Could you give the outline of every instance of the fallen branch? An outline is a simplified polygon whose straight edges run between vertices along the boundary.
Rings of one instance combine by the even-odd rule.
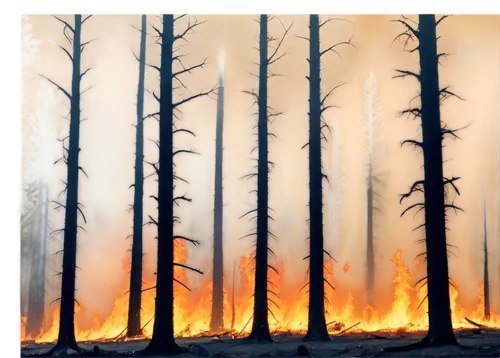
[[[373,333],[368,335],[367,339],[374,339],[389,340],[390,338],[383,336],[375,334],[374,335]]]
[[[244,326],[242,330],[237,334],[235,335],[233,339],[236,339],[245,329],[249,323],[250,321],[253,317],[253,315],[252,315]]]
[[[359,322],[351,326],[346,329],[345,329],[338,334],[339,335],[341,335],[346,332],[359,325],[362,322]]]
[[[116,336],[110,339],[113,341],[123,341],[125,338],[124,334],[126,331],[128,327],[126,325],[125,328]]]
[[[466,317],[465,316],[465,320],[471,324],[479,328],[488,328],[487,326],[477,323],[471,320]]]

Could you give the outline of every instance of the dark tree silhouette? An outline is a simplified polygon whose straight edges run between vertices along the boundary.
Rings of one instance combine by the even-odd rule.
[[[27,283],[25,295],[28,298],[24,308],[28,310],[26,329],[26,333],[34,338],[39,334],[43,324],[45,301],[45,293],[47,286],[46,272],[49,259],[47,254],[49,243],[54,238],[49,235],[51,227],[49,208],[49,174],[43,169],[47,155],[44,150],[48,143],[38,138],[34,138],[34,142],[30,147],[30,151],[22,155],[28,159],[27,165],[32,167],[25,171],[20,184],[19,208],[21,237],[26,245],[21,253],[24,274],[23,278]]]
[[[42,180],[38,180],[35,184],[36,188],[36,201],[30,224],[31,251],[30,264],[28,310],[26,329],[26,333],[33,338],[37,337],[41,331],[44,316],[45,296],[45,285],[46,257],[48,230],[48,187]]]
[[[405,347],[399,347],[395,349],[411,349],[425,346],[458,345],[452,327],[449,290],[448,259],[448,245],[446,239],[446,209],[463,210],[455,205],[446,203],[445,198],[446,185],[452,187],[459,196],[461,194],[454,183],[459,177],[447,178],[443,176],[443,165],[442,142],[446,134],[457,139],[456,130],[450,129],[441,123],[440,114],[440,103],[445,99],[453,96],[460,98],[446,87],[440,89],[439,84],[438,70],[439,58],[448,54],[437,52],[437,44],[436,27],[447,15],[436,21],[435,15],[419,15],[418,29],[413,27],[409,18],[403,17],[395,21],[405,26],[405,31],[395,38],[405,38],[406,42],[418,40],[418,45],[413,49],[407,51],[411,52],[418,51],[420,63],[420,73],[404,70],[395,70],[399,73],[394,78],[403,78],[407,76],[411,76],[417,79],[420,85],[420,94],[421,106],[408,108],[400,113],[412,115],[421,119],[422,135],[422,142],[411,139],[403,141],[401,145],[408,144],[419,148],[423,151],[424,163],[424,179],[415,182],[407,193],[401,195],[401,202],[416,192],[423,192],[424,201],[411,205],[403,211],[402,216],[411,209],[424,210],[425,223],[419,226],[425,229],[426,252],[422,253],[427,259],[427,276],[417,283],[427,284],[427,290],[429,325],[428,333],[422,341]]]
[[[269,214],[268,195],[268,186],[270,167],[275,165],[268,157],[268,140],[269,136],[277,137],[268,131],[268,123],[270,119],[274,119],[282,113],[276,112],[268,105],[268,79],[276,75],[268,68],[286,55],[289,51],[282,51],[283,42],[292,26],[286,28],[282,25],[285,33],[279,38],[274,38],[268,35],[268,24],[274,17],[269,18],[265,15],[260,15],[258,22],[260,27],[259,40],[259,63],[258,84],[258,94],[254,91],[244,91],[253,96],[258,107],[257,120],[257,129],[258,145],[251,151],[258,150],[257,171],[243,176],[248,178],[257,177],[257,208],[249,211],[241,216],[241,218],[257,211],[256,217],[250,218],[257,220],[257,231],[243,237],[256,236],[254,297],[253,320],[251,334],[247,337],[249,341],[266,342],[271,342],[272,340],[269,328],[268,313],[273,314],[268,303],[276,304],[273,299],[269,297],[268,292],[276,296],[278,295],[269,288],[268,270],[271,269],[277,273],[279,272],[269,263],[268,254],[275,254],[269,246],[268,237],[277,238],[269,229],[269,219],[274,220]],[[269,43],[277,43],[273,48],[269,53]]]
[[[231,315],[231,327],[229,328],[233,329],[234,328],[235,320],[235,313],[236,315],[235,308],[235,277],[236,267],[235,263],[233,266],[232,285],[232,289],[231,308],[232,308]]]
[[[345,234],[347,227],[347,221],[344,210],[345,197],[344,192],[347,176],[350,172],[345,169],[344,163],[346,154],[344,150],[344,137],[338,124],[334,122],[332,125],[332,164],[330,176],[332,184],[330,188],[330,200],[329,204],[330,208],[329,241],[328,250],[332,256],[338,258],[339,253]]]
[[[78,190],[79,172],[82,171],[86,175],[79,163],[80,118],[81,114],[80,105],[81,94],[80,89],[81,81],[91,68],[81,72],[81,56],[86,46],[95,40],[81,42],[81,35],[82,25],[93,15],[88,15],[82,21],[82,15],[76,14],[74,18],[74,25],[72,26],[66,21],[55,16],[53,17],[64,25],[63,32],[67,40],[72,46],[72,54],[62,46],[58,45],[65,53],[72,62],[72,82],[71,91],[69,92],[49,78],[43,76],[70,100],[70,126],[68,139],[70,148],[65,148],[63,139],[64,154],[63,159],[67,166],[66,197],[66,206],[56,202],[57,207],[65,207],[65,218],[63,252],[62,276],[60,306],[60,314],[57,344],[49,351],[48,355],[64,353],[70,349],[82,351],[76,342],[74,325],[75,303],[75,294],[77,235],[77,229],[82,227],[78,225],[78,212],[86,223],[85,217],[78,201]]]
[[[142,334],[141,329],[141,314],[142,268],[143,246],[143,211],[144,173],[143,169],[144,151],[144,131],[143,127],[144,105],[144,93],[146,50],[147,16],[142,14],[141,19],[141,29],[140,52],[138,60],[139,64],[139,78],[138,83],[137,106],[136,143],[134,189],[133,220],[132,251],[130,281],[129,303],[127,327],[127,337],[134,337]]]
[[[184,196],[174,196],[175,180],[186,181],[175,174],[174,156],[184,153],[195,153],[190,150],[174,149],[174,134],[183,132],[194,135],[191,131],[184,129],[177,129],[174,120],[177,116],[173,111],[179,111],[180,106],[197,98],[211,94],[215,87],[175,102],[173,98],[174,80],[182,86],[180,76],[204,65],[206,61],[187,67],[182,66],[179,70],[175,71],[173,65],[177,61],[182,63],[183,55],[179,53],[179,48],[173,48],[176,42],[182,40],[196,27],[202,24],[196,20],[193,24],[190,19],[185,29],[178,35],[174,34],[174,22],[178,21],[185,16],[162,15],[162,30],[152,27],[157,34],[158,41],[161,45],[161,55],[160,66],[149,65],[160,73],[160,97],[153,93],[159,104],[159,112],[150,116],[159,117],[159,163],[151,163],[154,168],[158,178],[158,194],[156,198],[158,205],[158,216],[157,221],[150,216],[150,222],[158,227],[157,279],[156,283],[155,316],[152,339],[144,351],[149,354],[174,354],[182,352],[180,348],[175,342],[174,335],[174,281],[188,289],[186,285],[174,278],[174,267],[180,267],[202,274],[200,270],[191,267],[174,261],[174,240],[183,240],[197,246],[200,242],[184,236],[174,234],[174,224],[180,220],[174,213],[174,205],[181,201],[192,201]]]
[[[343,45],[355,46],[351,43],[352,37],[348,41],[340,42],[323,50],[320,49],[320,28],[330,20],[320,23],[318,15],[310,15],[310,38],[305,38],[309,43],[309,74],[307,78],[309,82],[309,141],[303,147],[309,146],[309,194],[310,234],[309,238],[310,246],[310,254],[304,258],[309,258],[309,294],[308,329],[304,340],[329,340],[325,317],[325,293],[324,286],[325,282],[331,286],[324,276],[324,253],[333,259],[329,253],[324,249],[323,226],[323,198],[322,181],[328,177],[323,172],[321,157],[322,146],[321,141],[327,138],[322,131],[331,127],[321,118],[324,111],[331,107],[324,104],[336,89],[344,84],[336,86],[321,98],[321,66],[320,62],[322,56],[330,52],[334,52],[338,54],[337,47]]]
[[[217,99],[216,147],[215,170],[214,207],[214,233],[213,256],[213,276],[212,305],[211,312],[210,331],[215,332],[222,330],[224,328],[223,313],[223,218],[223,188],[222,184],[223,146],[223,128],[224,106],[224,70],[221,66],[219,74],[219,81]]]
[[[30,150],[27,154],[29,159],[29,175],[32,181],[24,188],[25,205],[21,219],[22,251],[22,263],[26,266],[21,275],[22,281],[26,281],[29,287],[23,284],[22,293],[25,297],[24,307],[21,308],[22,316],[27,316],[26,329],[26,338],[34,338],[40,335],[44,320],[46,280],[47,254],[49,223],[49,184],[51,180],[50,170],[55,158],[53,156],[53,146],[56,136],[50,123],[49,109],[55,101],[54,93],[47,83],[41,82],[39,94],[44,104],[38,109],[35,117],[29,122],[33,135],[30,136],[29,144]]]
[[[384,120],[381,113],[380,102],[377,89],[377,84],[372,76],[365,85],[365,112],[366,120],[360,131],[360,136],[365,140],[366,146],[366,174],[365,178],[366,184],[366,278],[367,302],[370,307],[375,307],[375,255],[376,247],[375,240],[382,240],[375,235],[376,227],[381,224],[378,222],[384,213],[384,201],[381,191],[387,188],[387,178],[391,172],[390,170],[384,171],[380,171],[381,161],[388,157],[391,153],[390,149],[383,144],[382,132],[384,127]]]
[[[483,214],[484,218],[484,276],[483,281],[484,279],[484,318],[489,321],[490,315],[490,305],[489,282],[488,262],[487,231],[487,225],[486,202],[486,196],[484,199],[484,210]]]

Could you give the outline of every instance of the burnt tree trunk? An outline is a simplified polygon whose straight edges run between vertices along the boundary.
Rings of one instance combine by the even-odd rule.
[[[33,230],[30,230],[29,237],[30,254],[29,287],[28,310],[28,317],[26,327],[26,331],[33,339],[39,334],[42,321],[42,318],[40,312],[40,288],[41,280],[40,273],[42,265],[42,259],[41,254],[43,238],[42,235],[43,217],[42,202],[42,180],[38,178],[37,183],[38,188],[34,203],[34,209],[32,214],[34,217],[34,221],[32,226]]]
[[[173,154],[173,92],[172,81],[173,71],[172,66],[173,60],[174,24],[173,15],[162,15],[163,28],[161,34],[160,94],[159,102],[160,106],[159,115],[159,167],[157,171],[158,177],[158,219],[157,223],[158,231],[157,243],[158,242],[155,309],[155,315],[152,339],[146,349],[147,354],[168,354],[179,353],[180,349],[174,339],[174,314],[173,310],[174,300],[174,215],[173,199],[174,181]]]
[[[182,63],[181,57],[185,54],[178,54],[174,56],[174,52],[178,52],[179,47],[174,49],[174,41],[184,39],[185,35],[201,24],[195,20],[195,24],[189,21],[185,30],[179,35],[174,35],[174,22],[184,16],[163,15],[161,21],[163,26],[161,31],[152,25],[161,43],[161,52],[160,67],[149,65],[157,70],[160,75],[160,97],[153,93],[154,98],[159,102],[159,112],[149,115],[154,117],[159,115],[159,162],[152,164],[158,178],[158,194],[156,198],[158,205],[158,216],[156,221],[151,217],[150,224],[156,224],[158,232],[157,240],[158,244],[157,259],[155,311],[152,339],[144,351],[148,354],[172,354],[181,353],[180,347],[175,343],[174,334],[174,281],[189,290],[187,286],[174,276],[174,266],[190,270],[203,275],[202,271],[181,263],[174,262],[174,244],[176,239],[184,240],[196,246],[201,242],[184,236],[174,234],[174,222],[180,222],[178,217],[174,215],[174,204],[181,200],[191,202],[189,198],[182,196],[174,197],[174,179],[186,181],[174,174],[174,155],[182,153],[195,153],[194,151],[181,149],[174,151],[173,135],[182,132],[194,135],[190,130],[177,128],[174,123],[174,110],[179,110],[178,107],[196,98],[209,95],[213,90],[199,93],[185,98],[177,102],[173,102],[173,80],[180,81],[179,76],[201,67],[205,64],[206,60],[196,65],[185,67]],[[181,70],[173,72],[173,61],[179,61]]]
[[[257,187],[257,226],[255,280],[254,297],[253,324],[249,339],[264,342],[272,341],[269,329],[268,318],[268,293],[267,289],[268,275],[268,168],[268,122],[267,109],[268,51],[268,20],[267,15],[260,15],[259,53],[260,57],[259,70],[258,111],[258,164]]]
[[[370,153],[369,162],[368,187],[367,192],[367,292],[368,304],[372,307],[374,307],[374,254],[373,229],[373,181],[372,156]]]
[[[40,334],[43,323],[44,311],[45,277],[45,256],[44,254],[46,247],[47,228],[45,219],[47,202],[46,197],[46,186],[38,179],[37,188],[38,192],[36,206],[34,214],[34,221],[32,225],[31,236],[32,241],[31,250],[29,290],[28,309],[28,314],[26,328],[26,334],[32,338],[36,338]]]
[[[142,236],[143,220],[143,188],[144,174],[143,170],[144,148],[144,131],[143,127],[144,97],[145,67],[146,45],[147,19],[147,15],[141,15],[141,33],[139,63],[139,75],[137,101],[136,151],[135,160],[134,202],[133,207],[133,234],[131,266],[128,316],[127,329],[127,337],[134,337],[142,334],[141,329],[141,317],[140,313],[141,309],[142,273],[143,240]]]
[[[44,309],[45,305],[45,295],[46,277],[47,255],[47,251],[49,227],[49,187],[47,183],[45,185],[43,206],[44,208],[44,216],[42,226],[43,227],[42,234],[42,245],[41,264],[41,268],[40,295],[41,293],[40,302],[40,306],[42,309],[43,314],[42,319],[42,328],[44,323],[45,313]]]
[[[375,242],[376,238],[375,233],[375,211],[379,211],[377,197],[381,197],[375,190],[377,182],[383,186],[383,174],[376,170],[378,165],[386,156],[386,148],[378,143],[382,138],[379,133],[383,125],[383,121],[380,101],[377,97],[378,93],[375,76],[372,71],[364,86],[365,109],[364,114],[366,121],[361,130],[361,134],[366,131],[367,147],[366,208],[366,288],[367,304],[376,309],[375,288]]]
[[[232,310],[231,319],[231,327],[229,328],[233,329],[234,328],[235,320],[235,274],[236,266],[237,265],[233,264],[232,284],[232,297],[231,306]]]
[[[421,96],[422,144],[424,159],[424,173],[425,227],[427,258],[427,274],[429,331],[424,341],[429,345],[457,344],[452,326],[449,290],[448,263],[445,222],[445,208],[442,149],[442,133],[440,115],[440,93],[438,73],[438,60],[435,15],[419,15],[419,47]]]
[[[486,202],[484,202],[484,259],[484,318],[489,321],[490,315],[490,303],[489,284],[488,261],[487,235],[487,223],[486,206]]]
[[[223,199],[222,176],[223,154],[223,128],[224,106],[224,76],[222,67],[219,74],[219,79],[217,103],[216,143],[215,174],[214,205],[214,235],[213,258],[213,279],[212,302],[210,328],[210,332],[216,332],[224,329],[223,314]]]
[[[322,183],[321,144],[321,110],[320,87],[320,53],[319,20],[318,15],[310,15],[309,62],[310,71],[309,76],[309,126],[309,192],[310,196],[309,203],[310,224],[309,291],[308,329],[304,340],[329,340],[325,317],[324,274],[323,222],[322,211],[323,204]]]
[[[69,140],[69,145],[67,163],[67,187],[65,219],[63,253],[62,278],[60,304],[60,320],[57,344],[54,348],[54,351],[60,348],[65,349],[69,348],[80,351],[76,343],[74,322],[75,306],[75,285],[76,263],[77,237],[78,217],[78,193],[79,163],[80,115],[80,89],[81,75],[80,71],[81,63],[81,31],[82,19],[80,14],[74,16],[73,57],[70,121]]]

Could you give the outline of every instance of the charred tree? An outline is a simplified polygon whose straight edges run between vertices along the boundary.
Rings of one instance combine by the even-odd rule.
[[[132,252],[131,263],[129,300],[127,330],[127,337],[132,337],[141,335],[141,304],[142,282],[143,230],[143,212],[144,172],[143,168],[144,152],[144,130],[143,126],[144,106],[144,93],[146,50],[147,16],[142,14],[141,19],[141,33],[139,63],[139,74],[137,100],[136,150],[135,157],[135,167],[134,190]]]
[[[344,210],[345,196],[344,191],[347,175],[350,173],[345,169],[344,162],[346,154],[344,150],[344,137],[338,124],[334,122],[332,125],[332,165],[330,174],[332,184],[330,190],[330,214],[329,237],[329,242],[328,249],[332,256],[337,258],[347,229],[347,221]]]
[[[37,337],[40,333],[43,325],[45,300],[45,281],[46,259],[48,221],[48,187],[39,179],[37,183],[37,201],[31,224],[31,237],[32,241],[31,246],[30,280],[29,287],[28,312],[26,327],[26,334],[33,338]]]
[[[213,256],[213,276],[212,305],[211,312],[210,331],[215,332],[222,330],[224,328],[223,313],[223,218],[223,188],[222,184],[223,148],[223,128],[224,106],[224,69],[223,64],[220,64],[219,75],[219,81],[217,99],[216,147],[215,172],[214,207],[214,233]]]
[[[174,23],[185,16],[162,15],[162,31],[152,26],[157,34],[158,41],[161,45],[161,53],[160,66],[147,65],[158,70],[160,77],[160,97],[153,93],[159,104],[159,111],[151,116],[159,119],[159,163],[152,163],[158,179],[158,194],[155,198],[158,204],[158,215],[157,220],[151,219],[150,223],[156,225],[158,230],[157,242],[158,242],[155,309],[155,315],[152,339],[144,351],[148,354],[173,354],[180,353],[181,349],[176,343],[174,337],[174,281],[189,290],[186,285],[174,278],[174,267],[180,267],[202,274],[200,270],[174,261],[174,240],[184,240],[196,246],[200,242],[184,236],[174,234],[174,224],[180,220],[174,213],[174,204],[179,206],[179,201],[192,201],[184,196],[174,196],[175,180],[186,181],[175,174],[174,156],[184,153],[195,153],[190,150],[174,149],[174,133],[186,133],[194,135],[194,133],[186,129],[177,129],[174,120],[177,116],[173,111],[179,111],[179,107],[197,98],[211,94],[215,88],[191,96],[175,102],[173,98],[174,80],[183,85],[180,76],[204,65],[207,60],[195,65],[175,70],[173,65],[177,61],[182,62],[183,55],[173,46],[177,41],[186,40],[185,36],[202,23],[189,21],[186,28],[179,34],[174,34]]]
[[[489,282],[488,262],[487,231],[487,226],[486,203],[486,198],[484,198],[484,214],[483,212],[484,220],[484,279],[484,318],[489,321],[491,311],[490,310],[490,305]]]
[[[457,139],[456,130],[448,128],[442,124],[440,116],[440,103],[445,99],[451,97],[460,98],[446,87],[440,89],[438,72],[439,58],[448,54],[437,52],[437,44],[436,27],[447,15],[436,21],[435,15],[419,15],[418,29],[411,26],[409,18],[403,17],[397,21],[403,24],[407,30],[396,38],[404,37],[408,40],[418,39],[418,45],[409,52],[418,51],[420,63],[420,73],[404,70],[397,70],[399,77],[413,76],[420,82],[420,107],[412,107],[402,112],[412,115],[421,119],[422,135],[422,141],[412,140],[404,140],[402,144],[414,145],[422,150],[424,159],[424,179],[416,181],[412,186],[409,192],[402,194],[400,202],[416,192],[423,192],[424,201],[416,203],[405,209],[401,215],[412,209],[424,210],[424,224],[419,226],[425,229],[426,252],[420,255],[425,255],[427,262],[427,277],[419,281],[427,285],[429,328],[427,335],[423,340],[415,344],[397,349],[410,349],[427,346],[457,345],[452,325],[449,289],[448,252],[448,245],[446,241],[446,209],[464,211],[454,204],[446,203],[445,196],[446,185],[451,186],[459,196],[460,192],[454,183],[459,177],[447,178],[443,176],[443,161],[442,142],[446,134]]]
[[[34,338],[40,333],[40,329],[42,325],[44,309],[45,283],[45,267],[47,264],[47,256],[46,252],[48,243],[48,235],[44,235],[45,221],[49,219],[46,208],[46,202],[45,198],[48,197],[45,188],[46,180],[39,169],[41,158],[39,151],[32,147],[30,152],[23,155],[32,159],[32,168],[24,173],[20,186],[20,200],[19,204],[21,237],[23,237],[26,244],[23,248],[21,258],[24,264],[24,279],[26,283],[26,291],[23,292],[26,298],[25,307],[28,313],[27,316],[26,333]],[[37,144],[36,147],[40,147],[39,141],[35,139]]]
[[[63,160],[67,164],[66,201],[65,206],[57,202],[58,207],[65,207],[65,225],[63,230],[64,234],[61,290],[59,327],[57,345],[49,351],[48,355],[63,353],[69,350],[82,351],[76,342],[74,321],[75,307],[75,295],[77,232],[78,228],[82,228],[78,223],[78,212],[86,222],[86,220],[78,200],[78,192],[79,172],[82,171],[86,175],[79,163],[79,151],[81,112],[80,108],[81,86],[81,81],[91,68],[81,72],[81,56],[86,46],[94,40],[82,42],[81,37],[82,26],[92,15],[87,16],[82,21],[82,15],[76,14],[74,18],[74,25],[72,26],[64,20],[53,16],[64,25],[63,32],[67,40],[72,46],[72,54],[62,46],[58,45],[65,53],[72,62],[72,84],[70,93],[47,77],[43,76],[68,98],[70,102],[70,126],[68,139],[69,147],[65,148],[63,140],[64,153]]]
[[[367,302],[370,307],[375,307],[375,253],[376,249],[375,240],[381,240],[375,235],[376,227],[380,225],[378,221],[382,218],[384,206],[383,197],[381,191],[387,188],[387,178],[391,172],[389,170],[385,171],[380,170],[381,162],[391,154],[391,150],[383,144],[382,132],[384,127],[384,120],[381,114],[380,102],[377,89],[377,84],[374,78],[372,76],[365,85],[365,123],[360,132],[361,137],[365,140],[366,146],[366,174],[365,178],[366,186],[366,278]]]
[[[309,203],[310,225],[309,292],[308,328],[305,340],[329,340],[325,317],[325,307],[324,286],[325,280],[323,271],[324,263],[323,222],[323,206],[321,148],[321,109],[320,86],[320,54],[319,21],[319,15],[310,15],[309,62],[309,135]]]
[[[22,308],[23,316],[27,316],[26,333],[28,337],[34,338],[38,336],[43,324],[44,315],[46,279],[45,274],[47,261],[46,257],[49,226],[49,184],[52,178],[53,163],[55,159],[55,150],[56,134],[51,124],[50,108],[57,101],[52,89],[48,83],[41,82],[37,94],[39,103],[35,115],[30,120],[31,133],[28,150],[25,155],[29,158],[28,167],[26,173],[31,182],[25,190],[26,207],[21,220],[22,249],[21,256],[22,262],[28,269],[30,274],[26,275],[26,271],[22,273],[21,280],[27,280],[29,284],[26,306]],[[21,292],[24,294],[24,287]]]
[[[304,258],[309,260],[309,294],[308,329],[304,340],[329,340],[325,317],[325,283],[331,286],[324,276],[324,254],[331,256],[324,248],[323,225],[323,194],[322,183],[323,179],[328,179],[327,175],[323,173],[323,169],[321,157],[322,151],[322,139],[327,140],[323,130],[331,130],[329,125],[323,120],[322,113],[332,106],[325,106],[325,101],[331,96],[335,89],[345,84],[337,85],[325,95],[321,97],[321,57],[330,52],[338,53],[336,47],[343,45],[355,46],[351,42],[352,38],[347,41],[338,43],[324,50],[320,50],[320,28],[329,21],[327,20],[320,24],[319,15],[310,15],[310,35],[308,39],[309,45],[309,74],[307,78],[309,82],[309,140],[304,147],[309,146],[309,222],[310,226],[309,247],[309,255]]]
[[[273,18],[266,15],[260,15],[258,20],[260,29],[259,36],[259,48],[258,94],[254,91],[245,91],[253,96],[258,108],[256,125],[258,142],[257,146],[258,156],[256,168],[257,172],[245,175],[249,178],[257,177],[257,208],[249,211],[240,217],[256,212],[256,216],[252,218],[257,220],[257,227],[256,232],[244,236],[256,236],[254,297],[253,320],[251,332],[247,339],[251,341],[262,342],[271,342],[272,340],[269,328],[268,314],[273,315],[268,303],[276,304],[273,299],[269,297],[269,293],[276,295],[269,287],[268,269],[271,269],[277,273],[279,272],[269,263],[268,254],[275,254],[269,245],[269,237],[277,239],[275,235],[269,229],[269,219],[274,220],[269,214],[269,193],[268,186],[270,167],[275,165],[269,159],[268,138],[276,135],[268,131],[268,124],[270,120],[275,118],[281,114],[273,110],[268,104],[268,79],[276,75],[270,70],[270,66],[287,54],[288,51],[281,52],[283,42],[291,27],[284,28],[284,34],[279,38],[274,38],[268,34],[268,24]],[[275,46],[269,51],[270,42],[276,42]]]
[[[233,264],[232,287],[232,295],[231,306],[232,310],[231,315],[231,327],[229,328],[233,329],[234,328],[235,320],[235,313],[236,315],[235,308],[235,276],[236,266],[237,265]]]
[[[40,197],[41,198],[39,173],[35,170],[27,170],[21,179],[19,201],[18,205],[20,217],[19,224],[19,228],[21,232],[22,249],[20,257],[23,264],[22,276],[25,302],[22,308],[25,308],[28,313],[27,318],[26,333],[32,337],[36,337],[40,328],[39,317],[39,311],[37,305],[40,281],[39,272],[40,254],[38,251],[41,240],[40,225],[41,212]],[[30,157],[37,161],[37,153],[32,148],[31,152],[24,155],[24,158]],[[30,178],[28,179],[26,174],[29,174]]]
[[[37,187],[36,182],[31,182],[24,184],[23,193],[23,211],[21,215],[21,267],[21,281],[23,285],[21,287],[21,316],[25,318],[28,314],[30,297],[29,299],[30,288],[29,288],[31,272],[31,264],[33,257],[34,246],[35,241],[34,234],[34,228],[37,197]]]

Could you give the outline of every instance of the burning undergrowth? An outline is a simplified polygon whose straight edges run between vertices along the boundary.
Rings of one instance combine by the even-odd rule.
[[[359,289],[347,288],[346,294],[340,295],[337,291],[335,276],[335,262],[331,260],[325,262],[325,276],[331,284],[326,286],[325,292],[327,329],[332,336],[359,332],[391,332],[398,334],[413,331],[425,331],[428,325],[426,309],[426,286],[421,283],[416,284],[403,258],[403,251],[398,249],[391,260],[394,267],[394,273],[392,295],[393,299],[389,310],[379,310],[366,304],[364,306],[357,297]],[[233,280],[229,273],[225,273],[224,306],[224,320],[226,329],[219,332],[209,332],[212,284],[209,275],[190,283],[185,271],[175,268],[175,278],[179,281],[190,285],[175,283],[174,324],[177,337],[201,337],[205,336],[226,337],[232,339],[244,337],[250,333],[253,305],[254,271],[255,265],[254,254],[241,257]],[[123,294],[115,299],[110,317],[95,316],[92,320],[90,327],[82,328],[77,324],[85,309],[76,304],[75,325],[77,341],[113,341],[150,338],[152,334],[154,313],[155,281],[153,276],[144,278],[142,316],[143,336],[134,338],[126,338],[124,334],[127,321],[128,293]],[[293,291],[280,292],[281,281],[291,279],[282,262],[276,262],[276,271],[269,269],[269,283],[276,295],[269,296],[270,304],[269,322],[271,333],[275,336],[286,334],[299,335],[305,334],[307,327],[307,287]],[[488,320],[484,318],[484,286],[482,282],[477,283],[479,291],[474,307],[467,309],[456,304],[460,288],[452,282],[450,293],[454,329],[475,327],[473,323],[490,327],[500,327],[500,317],[493,312]],[[29,343],[56,342],[59,322],[59,309],[55,308],[46,319],[43,332],[34,338],[25,333],[26,317],[21,317],[21,337],[22,345]],[[175,258],[177,262],[187,263],[186,247],[183,241],[175,243]],[[345,263],[339,271],[344,275],[348,272],[350,265]],[[123,269],[128,272],[129,268],[124,259]],[[127,288],[128,276],[123,281],[123,286]]]

